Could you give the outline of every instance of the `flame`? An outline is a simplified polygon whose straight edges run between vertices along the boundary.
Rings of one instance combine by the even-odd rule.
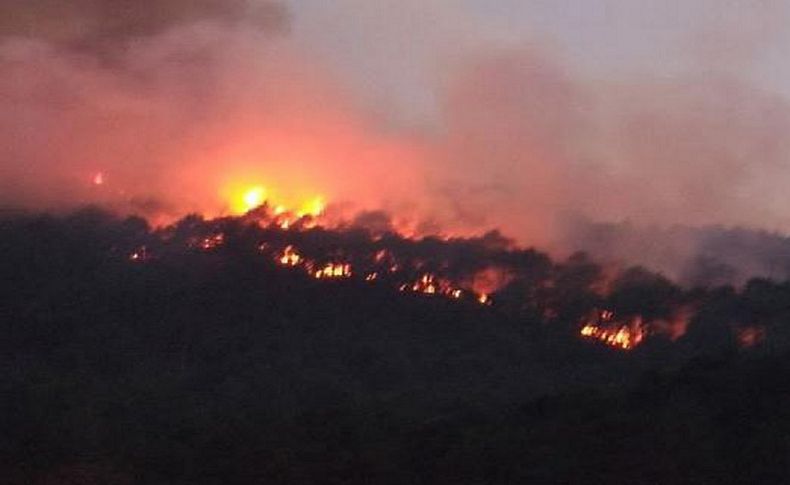
[[[303,260],[300,254],[295,250],[293,246],[289,245],[282,252],[277,259],[280,264],[284,266],[288,266],[293,267],[299,265]]]
[[[358,278],[367,282],[388,285],[392,277],[396,277],[401,267],[394,262],[395,258],[388,250],[380,250],[372,255],[372,261],[380,266],[376,268],[366,266],[366,271],[358,275],[352,270],[354,262],[336,260],[325,263],[318,264],[313,260],[304,257],[292,243],[278,251],[268,242],[257,242],[256,249],[273,260],[276,264],[288,268],[298,269],[319,280]],[[477,293],[470,289],[463,289],[450,279],[430,273],[425,273],[415,281],[404,283],[399,286],[400,290],[457,300],[475,301],[483,305],[491,305],[492,301],[488,293]],[[205,236],[195,237],[188,240],[187,247],[209,252],[226,245],[226,235],[222,231]],[[149,255],[145,246],[141,247],[129,255],[128,259],[133,262],[142,262],[148,259]],[[291,230],[291,212],[284,212],[282,216],[272,221],[284,230]],[[424,267],[427,263],[423,261],[417,261],[411,266]],[[292,230],[297,231],[301,230],[304,218]],[[380,278],[382,274],[390,274],[390,277]],[[321,208],[316,204],[313,208],[317,211]],[[365,268],[365,263],[359,263]]]
[[[350,278],[352,275],[351,266],[350,264],[332,263],[328,263],[323,267],[316,271],[315,271],[314,275],[316,279]]]
[[[267,202],[267,190],[261,185],[254,184],[252,185],[238,185],[225,189],[225,198],[232,214],[237,215],[242,215],[261,206]]]
[[[316,197],[312,199],[301,204],[300,210],[297,211],[297,216],[301,218],[306,216],[317,217],[323,214],[325,210],[325,203],[322,197]]]
[[[588,322],[581,328],[579,333],[582,337],[599,341],[607,345],[625,350],[631,350],[642,343],[646,335],[646,331],[641,317],[637,316],[626,323],[619,322],[615,320],[613,312],[605,310],[597,314],[597,318],[593,321]]]
[[[313,227],[317,224],[314,220],[325,213],[326,205],[325,199],[319,195],[311,198],[294,198],[278,192],[270,190],[262,185],[258,184],[237,184],[226,185],[222,193],[231,214],[236,215],[244,215],[265,205],[272,207],[271,213],[275,218],[275,224],[284,229],[289,229],[299,220],[304,219],[303,223],[306,228]]]
[[[420,293],[428,295],[438,295],[453,299],[462,299],[467,292],[459,288],[454,286],[452,282],[446,279],[437,277],[433,274],[427,273],[414,282],[401,285],[399,289],[402,292],[407,292]],[[492,301],[489,295],[484,293],[477,294],[472,292],[476,301],[482,305],[491,305]]]
[[[105,177],[103,173],[104,172],[98,172],[93,176],[92,181],[92,183],[97,186],[101,186],[104,185],[105,181]]]
[[[404,291],[408,290],[416,293],[433,294],[437,294],[438,288],[435,276],[431,274],[424,274],[421,278],[410,285],[403,285],[400,291]]]
[[[250,188],[244,192],[242,199],[244,206],[245,212],[249,212],[249,211],[259,207],[265,203],[266,199],[266,193],[264,188],[259,186],[254,187]]]

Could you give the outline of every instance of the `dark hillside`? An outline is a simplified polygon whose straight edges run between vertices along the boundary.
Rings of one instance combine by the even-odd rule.
[[[533,312],[403,292],[353,279],[325,281],[276,265],[244,241],[249,227],[215,251],[174,250],[177,235],[159,239],[139,220],[118,221],[102,213],[87,211],[67,218],[23,217],[5,220],[0,227],[2,353],[0,466],[5,483],[28,484],[470,483],[778,483],[786,473],[790,421],[787,383],[790,370],[781,348],[743,354],[726,345],[701,351],[689,342],[657,342],[626,353],[578,340],[573,326],[539,320]],[[152,255],[139,265],[127,255],[143,241]],[[770,308],[771,301],[752,303],[760,309]]]

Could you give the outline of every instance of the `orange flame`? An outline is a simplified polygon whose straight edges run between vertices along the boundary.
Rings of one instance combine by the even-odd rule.
[[[625,350],[632,350],[643,342],[646,336],[646,332],[642,318],[638,316],[625,323],[615,321],[613,312],[604,310],[597,315],[596,321],[588,322],[581,328],[579,333],[582,337],[599,341],[613,347]]]
[[[350,264],[328,263],[314,273],[315,279],[327,279],[350,278],[352,275],[351,266]]]
[[[296,251],[292,245],[288,245],[282,252],[277,259],[281,265],[293,267],[299,265],[303,259],[300,254]]]

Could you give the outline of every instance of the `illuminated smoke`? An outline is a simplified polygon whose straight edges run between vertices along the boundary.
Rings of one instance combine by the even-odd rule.
[[[359,214],[390,213],[389,219],[367,222],[395,227],[405,234],[471,235],[499,228],[523,245],[537,244],[560,252],[586,248],[591,242],[568,228],[578,221],[633,221],[637,224],[734,224],[790,230],[782,182],[788,176],[790,106],[785,98],[757,88],[728,66],[740,66],[776,32],[782,10],[770,1],[745,13],[735,7],[721,7],[723,19],[743,19],[749,29],[733,29],[729,23],[701,27],[689,67],[668,79],[618,77],[593,82],[537,39],[522,42],[504,41],[452,1],[322,2],[306,9],[328,24],[312,24],[276,1],[165,0],[155,10],[143,2],[83,0],[73,2],[13,0],[0,23],[0,94],[5,106],[0,118],[0,204],[56,210],[95,203],[164,224],[192,212],[210,216],[241,214],[266,202],[282,207],[281,227],[292,227],[304,216],[321,212],[341,223]],[[361,67],[354,63],[351,47],[325,52],[306,42],[305,29],[320,36],[322,31],[347,32],[367,57]],[[657,259],[649,265],[683,273]],[[695,260],[697,248],[688,248],[684,261]],[[612,252],[630,258],[631,254],[613,245]]]

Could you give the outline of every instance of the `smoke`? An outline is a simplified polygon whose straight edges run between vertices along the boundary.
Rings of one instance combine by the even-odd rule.
[[[377,203],[369,181],[389,179],[396,195],[399,187],[414,187],[411,142],[380,135],[355,111],[353,103],[333,79],[282,33],[288,29],[268,15],[263,23],[235,17],[253,8],[242,2],[204,2],[182,12],[173,1],[172,15],[149,15],[147,10],[130,14],[122,2],[80,14],[78,8],[72,13],[83,21],[101,23],[102,15],[141,17],[138,31],[125,24],[87,32],[55,42],[43,35],[7,35],[0,47],[0,64],[7,75],[0,82],[0,92],[10,108],[0,116],[2,175],[0,186],[4,202],[44,208],[99,202],[144,215],[175,217],[191,210],[215,215],[227,210],[226,192],[235,186],[251,183],[264,184],[286,201],[318,195],[331,199]],[[110,39],[96,50],[85,48],[84,39]],[[45,19],[55,12],[47,6],[33,12]],[[91,182],[101,172],[104,183],[97,187]]]
[[[360,210],[389,212],[376,223],[429,231],[469,234],[499,228],[520,242],[565,251],[597,247],[591,231],[580,230],[579,221],[632,222],[639,226],[724,224],[790,230],[782,181],[788,176],[790,109],[787,99],[739,73],[778,41],[785,9],[778,2],[761,2],[752,7],[720,6],[719,15],[678,36],[677,69],[662,76],[614,73],[604,80],[593,78],[553,41],[537,35],[517,36],[455,2],[444,0],[363,2],[359,0],[278,3],[260,0],[139,2],[129,0],[13,1],[0,23],[0,95],[6,107],[0,115],[0,204],[49,209],[99,202],[123,211],[170,219],[192,211],[213,215],[227,212],[227,192],[245,184],[260,184],[286,203],[320,195],[349,217]],[[698,245],[689,244],[679,261],[694,261]],[[654,266],[682,274],[683,270],[657,262]],[[90,183],[99,172],[104,184]]]
[[[205,20],[218,21],[231,25],[246,24],[262,30],[277,31],[287,26],[287,14],[282,5],[268,1],[249,3],[244,0],[165,0],[156,2],[135,0],[76,0],[65,2],[54,0],[10,0],[4,4],[5,12],[0,22],[0,37],[26,37],[40,39],[59,46],[112,56],[130,40],[156,35],[178,26]]]

